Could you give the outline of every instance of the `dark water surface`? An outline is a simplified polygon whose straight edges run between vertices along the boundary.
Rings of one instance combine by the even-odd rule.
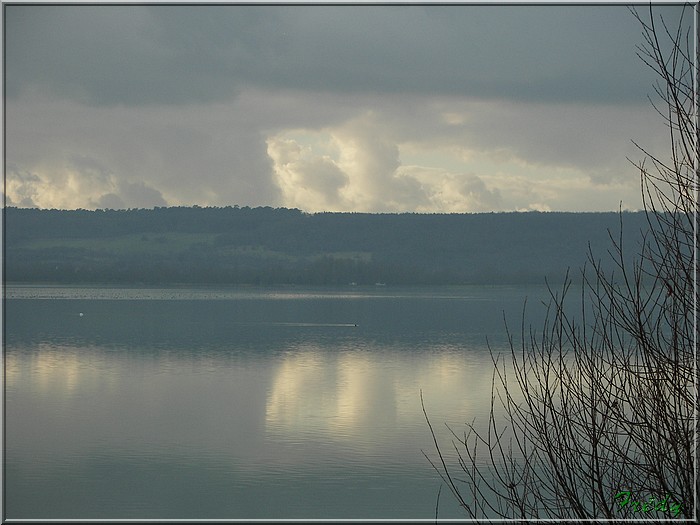
[[[440,479],[421,452],[435,455],[432,440],[421,409],[420,391],[435,428],[449,442],[445,421],[456,428],[488,412],[492,367],[486,340],[496,349],[505,349],[504,312],[517,329],[526,295],[530,310],[537,313],[547,290],[541,287],[481,287],[402,288],[382,287],[313,288],[124,288],[7,286],[5,308],[5,430],[6,518],[69,518],[350,519],[433,519]],[[464,517],[443,488],[439,511],[440,518]]]

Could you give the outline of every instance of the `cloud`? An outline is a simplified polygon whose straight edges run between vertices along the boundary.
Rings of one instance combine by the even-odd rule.
[[[297,207],[306,210],[317,210],[344,209],[347,205],[341,197],[340,191],[348,182],[348,177],[333,160],[326,156],[314,156],[308,148],[304,148],[293,140],[283,138],[273,137],[268,140],[268,154],[273,162],[277,180],[285,206],[293,208]]]
[[[666,129],[650,105],[633,106],[600,104],[522,103],[513,101],[486,101],[469,97],[435,97],[421,101],[407,101],[408,112],[392,106],[382,118],[391,122],[391,126],[399,130],[402,153],[406,155],[420,155],[430,151],[437,152],[467,161],[477,156],[490,156],[493,162],[518,162],[522,165],[579,169],[590,174],[592,181],[603,183],[623,175],[629,166],[628,158],[637,158],[640,154],[631,140],[645,145],[648,150],[663,155],[667,148]]]
[[[344,190],[344,197],[359,211],[398,211],[408,209],[413,209],[426,203],[425,191],[415,179],[403,176],[397,171],[400,165],[399,150],[391,131],[384,126],[378,113],[370,111],[353,119],[342,126],[329,131],[338,151],[338,165],[348,175],[350,183]]]
[[[272,180],[271,161],[267,155],[265,139],[250,107],[235,101],[216,105],[136,108],[96,108],[65,100],[58,101],[35,94],[10,101],[6,104],[7,158],[21,172],[33,173],[46,183],[34,186],[47,194],[41,202],[70,207],[93,207],[101,205],[100,196],[110,193],[117,194],[128,208],[144,205],[139,192],[131,192],[129,184],[141,183],[158,191],[162,198],[148,198],[155,206],[165,202],[169,205],[268,205],[277,203],[279,190]],[[59,198],[58,189],[69,193]],[[119,204],[112,198],[110,205]]]
[[[6,167],[5,188],[4,195],[8,206],[28,207],[29,208],[38,206],[35,201],[39,193],[40,178],[35,174],[23,171],[11,165]]]
[[[602,105],[539,104],[485,103],[475,105],[470,113],[471,124],[466,132],[468,139],[465,143],[476,149],[507,150],[513,155],[531,164],[563,166],[585,170],[591,173],[591,178],[604,182],[603,170],[613,164],[624,168],[627,162],[626,157],[639,154],[630,140],[638,137],[653,150],[662,151],[664,147],[659,140],[661,128],[651,108]]]
[[[639,154],[629,137],[648,145],[651,151],[663,152],[665,130],[653,119],[653,109],[611,106],[518,104],[485,102],[468,98],[446,97],[427,98],[410,95],[390,98],[367,97],[355,105],[364,112],[341,122],[334,113],[331,125],[323,126],[317,122],[306,128],[283,128],[268,137],[268,148],[282,193],[281,203],[311,211],[326,210],[453,212],[468,212],[535,209],[542,210],[616,210],[622,200],[629,208],[640,208],[638,174],[627,159]],[[274,145],[279,140],[291,141],[303,155],[304,162],[297,161],[283,168]],[[325,104],[317,104],[316,116],[325,114]]]
[[[423,185],[429,188],[430,204],[424,211],[438,211],[448,213],[453,213],[499,211],[503,211],[503,204],[499,188],[488,188],[484,180],[475,174],[465,173],[438,172],[432,175],[432,183]],[[413,170],[417,172],[424,171],[415,166]],[[416,172],[415,178],[420,179],[421,175]]]
[[[470,5],[323,6],[185,5],[24,5],[6,6],[6,77],[8,97],[15,97],[31,89],[95,105],[149,105],[221,102],[248,88],[294,89],[343,93],[397,93],[466,95],[485,99],[627,104],[643,102],[649,83],[649,73],[636,62],[634,44],[639,41],[639,26],[625,6],[611,5],[582,6]],[[657,8],[676,16],[680,8],[668,6]]]
[[[294,129],[268,139],[268,153],[273,161],[278,184],[282,191],[284,205],[317,211],[399,211],[424,206],[428,203],[428,198],[420,183],[415,178],[401,175],[397,143],[392,140],[390,130],[385,129],[371,110],[346,122],[339,126],[305,133],[316,137],[315,146],[320,141],[333,153],[315,151],[311,146],[302,147],[298,141],[288,136],[305,132]]]
[[[167,205],[160,192],[142,181],[133,181],[119,180],[96,160],[88,157],[76,157],[62,170],[45,170],[40,168],[37,172],[22,171],[13,165],[9,166],[6,173],[6,196],[8,205],[23,207],[58,208],[62,209],[89,208],[148,208]]]
[[[160,92],[162,96],[168,92],[159,88],[164,70],[172,68],[167,52],[153,40],[155,22],[142,6],[48,5],[25,5],[12,7],[5,12],[7,91],[8,98],[18,96],[28,89],[90,103],[124,103],[149,93],[153,96]]]
[[[281,188],[284,205],[314,211],[374,211],[393,212],[410,210],[414,211],[473,212],[501,209],[502,205],[499,190],[488,188],[482,179],[472,174],[455,174],[443,170],[418,166],[401,166],[398,144],[391,140],[392,132],[385,127],[379,114],[368,112],[339,126],[314,133],[307,130],[294,130],[268,139],[268,153],[273,161],[278,184]],[[313,145],[302,146],[298,140],[305,140]],[[290,136],[300,137],[297,141]]]
[[[76,208],[86,204],[89,208],[91,202],[102,194],[112,189],[112,183],[109,176],[103,173],[96,173],[92,170],[83,170],[78,166],[67,166],[61,169],[53,170],[47,170],[37,167],[33,170],[25,170],[14,165],[9,165],[6,174],[6,195],[9,202],[16,205],[24,207],[59,208]]]
[[[142,181],[133,182],[123,181],[118,181],[115,185],[117,191],[103,195],[96,201],[96,207],[102,209],[121,209],[129,207],[134,208],[151,208],[159,206],[166,206],[167,204],[159,191],[149,186]]]

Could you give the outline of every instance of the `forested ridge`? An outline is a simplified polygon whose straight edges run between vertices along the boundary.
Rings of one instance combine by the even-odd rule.
[[[633,254],[647,225],[644,212],[590,213],[529,212],[464,214],[431,214],[307,213],[294,209],[262,207],[201,208],[196,206],[122,210],[55,210],[8,208],[4,209],[4,240],[5,278],[7,282],[172,284],[179,283],[221,284],[315,284],[323,285],[372,284],[439,284],[542,283],[545,277],[552,281],[562,280],[568,267],[579,268],[586,260],[589,244],[600,255],[609,247],[609,230],[617,238],[622,218],[627,250]]]

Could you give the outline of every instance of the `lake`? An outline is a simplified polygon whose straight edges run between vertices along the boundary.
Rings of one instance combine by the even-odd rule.
[[[492,367],[486,338],[496,351],[507,349],[503,312],[517,332],[525,297],[533,319],[540,315],[547,288],[532,286],[470,286],[425,288],[381,286],[333,288],[185,288],[80,287],[7,285],[5,292],[5,498],[7,519],[434,519],[440,479],[421,451],[435,458],[433,442],[421,408],[421,390],[427,411],[441,441],[450,442],[445,422],[458,429],[489,412]],[[441,490],[439,518],[464,518],[447,490]]]

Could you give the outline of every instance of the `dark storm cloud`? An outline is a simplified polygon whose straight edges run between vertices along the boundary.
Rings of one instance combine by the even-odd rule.
[[[590,6],[348,6],[132,5],[23,5],[6,7],[6,71],[7,93],[11,98],[27,88],[96,105],[176,104],[225,100],[246,87],[285,88],[338,92],[383,92],[449,94],[528,101],[641,102],[649,91],[649,77],[634,59],[634,44],[639,41],[639,27],[625,6],[606,5]]]

